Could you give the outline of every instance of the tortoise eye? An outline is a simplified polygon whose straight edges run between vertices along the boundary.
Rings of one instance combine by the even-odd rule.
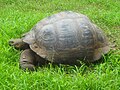
[[[17,43],[16,42],[15,47],[20,47],[21,45]]]

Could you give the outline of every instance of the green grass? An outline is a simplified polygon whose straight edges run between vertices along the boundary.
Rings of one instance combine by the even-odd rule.
[[[0,90],[120,90],[120,36],[120,1],[118,0],[0,0]],[[92,64],[88,66],[84,64],[80,67],[72,66],[67,66],[61,65],[60,67],[56,66],[52,66],[51,64],[43,67],[40,67],[37,71],[33,72],[25,72],[20,69],[19,68],[19,58],[21,51],[18,51],[8,45],[8,43],[9,39],[14,38],[21,37],[21,33],[22,34],[30,30],[37,22],[45,17],[64,10],[70,10],[82,13],[86,15],[95,23],[104,30],[104,31],[108,37],[111,43],[115,42],[114,43],[116,46],[116,50],[111,50],[107,55],[102,58],[103,62],[96,64]]]

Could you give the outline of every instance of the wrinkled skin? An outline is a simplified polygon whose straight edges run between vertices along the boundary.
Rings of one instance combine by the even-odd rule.
[[[46,60],[45,60],[39,56],[34,52],[30,49],[28,44],[22,41],[22,39],[13,39],[9,41],[9,45],[15,47],[17,49],[23,50],[20,57],[20,63],[19,61],[20,67],[20,68],[24,70],[28,69],[29,70],[34,71],[37,66],[40,66],[45,64],[49,62]]]

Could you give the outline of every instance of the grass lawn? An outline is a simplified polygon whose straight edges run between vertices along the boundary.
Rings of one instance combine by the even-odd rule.
[[[0,90],[120,90],[120,0],[0,0]],[[107,55],[102,58],[102,63],[92,64],[88,66],[84,64],[83,63],[81,67],[71,66],[67,66],[61,65],[60,67],[56,66],[48,65],[41,67],[36,71],[34,72],[25,72],[20,69],[19,68],[19,58],[21,51],[16,50],[8,45],[8,41],[12,38],[22,37],[20,35],[30,30],[37,22],[45,17],[57,12],[61,11],[65,11],[63,10],[70,10],[82,13],[88,16],[92,21],[93,22],[103,29],[106,34],[108,37],[111,43],[115,42],[114,43],[116,46],[116,50],[111,50]]]

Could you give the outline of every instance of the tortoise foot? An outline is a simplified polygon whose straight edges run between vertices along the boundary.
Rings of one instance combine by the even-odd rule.
[[[20,68],[25,71],[27,70],[32,71],[36,70],[35,69],[35,66],[32,64],[24,64],[20,65]]]
[[[28,70],[27,69],[32,71],[35,70],[36,62],[35,54],[32,50],[28,49],[24,50],[21,54],[20,61],[20,68],[24,70]]]

